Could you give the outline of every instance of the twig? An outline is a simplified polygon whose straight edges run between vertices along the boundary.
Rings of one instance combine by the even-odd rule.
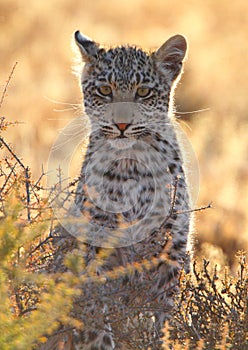
[[[30,203],[30,183],[29,168],[25,166],[22,162],[12,150],[2,137],[0,137],[0,141],[7,149],[16,160],[20,166],[24,169],[25,175],[26,194],[27,196],[27,211],[28,221],[31,221],[30,211],[29,207]]]
[[[34,311],[38,310],[38,308],[34,306],[32,307],[31,307],[20,312],[19,316],[23,316],[28,313]]]
[[[6,143],[2,137],[0,137],[0,142],[4,143],[3,144],[11,154],[16,160],[19,164],[24,170],[26,169],[24,165],[21,161],[12,150],[8,144]]]
[[[29,254],[30,256],[36,252],[36,251],[50,240],[54,238],[53,237],[49,235],[50,236],[48,236],[35,247],[34,247],[32,251],[29,252]]]
[[[31,221],[30,208],[30,190],[29,192],[30,184],[30,180],[29,169],[28,165],[25,169],[25,180],[26,178],[25,182],[27,198],[27,215],[29,223]]]
[[[204,206],[202,206],[198,208],[187,210],[180,210],[173,212],[176,214],[192,213],[193,212],[203,211],[204,210],[213,208],[212,203],[211,201],[208,205]]]
[[[168,214],[164,220],[163,221],[159,228],[159,230],[163,228],[163,227],[166,223],[172,216],[172,215],[178,213],[174,210],[175,206],[176,196],[178,184],[180,177],[177,176],[174,180],[173,189],[171,194],[171,198],[170,209]]]
[[[9,84],[13,75],[15,69],[18,63],[19,62],[15,62],[11,71],[8,78],[3,91],[0,102],[0,109],[2,106],[3,102],[6,95]]]
[[[40,176],[36,182],[33,187],[36,188],[44,176],[48,174],[46,172],[45,174],[43,163],[42,166],[42,171]]]
[[[34,185],[29,181],[29,183],[32,193],[35,197],[38,204],[40,203],[40,199],[36,193],[35,189],[36,190],[44,190],[44,188],[43,187],[39,185],[41,180],[42,180],[42,178],[47,174],[44,171],[43,164],[42,166],[42,172],[40,176]],[[37,210],[39,210],[38,207]],[[32,209],[34,209],[33,207]]]
[[[1,189],[0,195],[1,197],[1,195],[3,192],[3,191],[9,180],[14,171],[15,167],[17,163],[15,163],[11,169],[11,170],[6,178],[4,183]]]

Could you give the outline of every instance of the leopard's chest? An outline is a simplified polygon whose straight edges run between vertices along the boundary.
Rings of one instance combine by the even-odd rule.
[[[99,232],[103,232],[103,236],[120,235],[124,237],[122,245],[130,244],[130,239],[135,241],[142,238],[146,237],[152,230],[157,228],[168,214],[170,208],[172,187],[174,180],[169,168],[170,161],[167,157],[166,152],[162,152],[158,147],[153,147],[145,143],[140,143],[131,149],[125,150],[113,150],[100,148],[90,154],[93,156],[88,158],[83,167],[82,178],[78,188],[81,197],[85,199],[79,203],[81,212],[86,214],[91,218],[90,230],[98,233],[97,237],[99,238]],[[126,237],[128,237],[128,243],[126,243]]]

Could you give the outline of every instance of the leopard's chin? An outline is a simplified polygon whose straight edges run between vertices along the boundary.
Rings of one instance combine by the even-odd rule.
[[[108,141],[113,148],[122,149],[126,149],[131,148],[136,141],[134,139],[124,138],[117,138],[113,139],[109,139]]]

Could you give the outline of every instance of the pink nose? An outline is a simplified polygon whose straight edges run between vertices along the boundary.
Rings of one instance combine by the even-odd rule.
[[[117,123],[116,125],[119,129],[120,131],[124,131],[127,127],[129,124],[127,123]]]

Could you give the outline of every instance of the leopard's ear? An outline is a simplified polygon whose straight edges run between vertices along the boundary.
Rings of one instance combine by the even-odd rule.
[[[99,45],[92,40],[88,37],[80,33],[80,31],[76,31],[74,35],[75,39],[76,42],[79,48],[84,62],[92,62],[96,57],[99,50]]]
[[[154,54],[156,60],[163,70],[166,70],[167,74],[170,74],[172,80],[176,79],[180,72],[182,67],[182,62],[185,56],[187,49],[187,43],[185,38],[181,35],[175,35],[166,41]]]

